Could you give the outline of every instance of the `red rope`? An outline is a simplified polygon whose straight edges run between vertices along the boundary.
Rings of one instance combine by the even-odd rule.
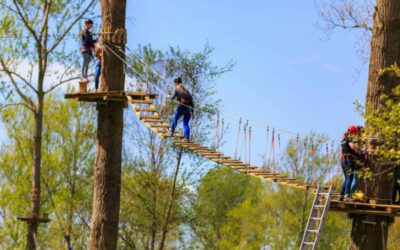
[[[311,140],[311,149],[312,165],[312,177],[314,185],[316,185],[315,167],[315,150],[313,142]]]
[[[221,124],[222,122],[221,127],[221,133],[220,137],[222,138],[223,137],[224,129],[224,118],[222,118],[222,120]],[[225,151],[223,149],[223,143],[221,143],[221,152]]]
[[[219,113],[217,113],[216,126],[215,134],[214,139],[213,146],[218,152],[218,139],[219,123]]]
[[[246,133],[247,131],[248,121],[247,121],[244,127],[244,152],[245,150],[244,155],[245,159],[244,159],[245,161],[243,162],[247,162],[247,133]]]
[[[274,150],[275,132],[273,128],[272,135],[271,146],[270,151],[268,165],[269,168],[271,161],[272,158],[273,170],[274,176],[276,172],[275,169],[275,165],[274,154]]]
[[[199,132],[198,119],[198,115],[196,111],[195,121],[196,131],[196,143],[200,142],[199,141]]]
[[[251,164],[251,125],[249,128],[249,160],[248,163],[250,167]]]
[[[328,183],[332,182],[331,181],[330,172],[330,159],[329,150],[328,143],[326,143],[326,157],[327,171]]]
[[[295,172],[297,172],[297,155],[299,143],[299,135],[297,135],[296,138],[295,146],[295,150],[293,158],[293,163],[292,176],[293,177],[295,176]]]
[[[236,143],[235,150],[235,159],[237,159],[237,155],[238,145],[239,141],[240,133],[242,118],[239,119],[238,130]]]
[[[267,152],[269,140],[269,126],[267,126],[267,131],[266,144],[265,151],[263,157],[263,165],[265,166],[267,162],[266,159]]]

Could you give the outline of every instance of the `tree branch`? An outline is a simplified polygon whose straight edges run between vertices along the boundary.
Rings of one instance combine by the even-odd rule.
[[[91,0],[91,1],[82,13],[72,22],[64,32],[55,42],[47,52],[47,54],[50,54],[61,42],[64,38],[69,32],[76,23],[87,13],[90,8],[91,7],[92,7],[96,0]]]
[[[46,94],[50,92],[61,85],[71,81],[80,79],[82,77],[78,76],[77,77],[73,77],[65,80],[63,80],[49,88],[49,89],[43,92]],[[92,75],[94,74],[90,75],[88,76],[94,76]]]
[[[52,5],[52,0],[45,0],[45,18],[44,16],[43,22],[41,26],[39,38],[41,40],[43,36],[43,33],[46,31],[48,23],[50,10]]]
[[[37,91],[29,82],[29,81],[19,74],[15,72],[11,72],[9,73],[15,76],[21,80],[36,93],[37,93]],[[6,72],[7,74],[7,71],[3,69],[0,69],[0,72]]]
[[[0,111],[5,110],[7,108],[15,106],[23,106],[31,110],[32,111],[33,111],[30,106],[25,103],[9,103],[11,104],[6,104],[2,106],[0,106]]]
[[[38,44],[40,44],[40,40],[39,40],[37,35],[35,31],[33,29],[29,24],[28,20],[27,20],[22,12],[22,11],[16,0],[13,0],[13,2],[17,10],[17,13],[20,17],[24,24],[28,30],[33,36],[35,40]]]
[[[31,110],[33,111],[35,106],[33,102],[29,97],[22,93],[21,89],[18,86],[13,76],[13,72],[10,71],[6,65],[3,59],[0,56],[0,63],[3,68],[5,72],[8,76],[14,88],[22,99],[29,105]]]

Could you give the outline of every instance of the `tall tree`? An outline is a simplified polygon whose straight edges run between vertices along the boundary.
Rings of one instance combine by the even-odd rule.
[[[121,247],[153,249],[168,249],[179,244],[185,238],[183,225],[188,222],[188,205],[182,201],[187,200],[190,193],[188,188],[194,180],[194,176],[198,175],[204,160],[186,152],[181,154],[165,140],[161,140],[153,131],[147,130],[139,120],[127,119],[126,133],[126,150],[134,152],[140,147],[140,154],[135,153],[127,154],[124,158],[133,167],[133,171],[124,172],[123,181],[120,239],[121,237]],[[132,76],[141,81],[148,83],[149,91],[160,94],[158,99],[153,101],[158,110],[166,110],[165,114],[176,109],[176,103],[171,101],[167,108],[164,101],[165,94],[162,90],[168,89],[168,85],[172,83],[174,77],[181,76],[184,80],[184,85],[189,88],[195,99],[196,107],[201,112],[197,112],[198,123],[203,128],[198,130],[192,125],[193,140],[199,134],[199,141],[205,142],[210,122],[208,116],[216,113],[218,100],[214,100],[214,94],[215,80],[225,72],[229,71],[232,67],[232,63],[219,67],[213,64],[209,59],[213,50],[208,44],[200,52],[192,52],[173,47],[166,51],[156,50],[149,45],[139,47],[131,56],[137,59],[133,62],[134,72],[128,71]],[[163,80],[151,69],[155,69],[169,80]],[[133,208],[136,212],[132,213]],[[133,157],[134,161],[129,159]]]
[[[123,129],[123,103],[114,102],[110,102],[105,105],[98,104],[98,117],[97,148],[94,172],[94,191],[92,221],[90,241],[90,249],[104,249],[109,250],[117,248],[118,230],[120,201],[121,181],[122,139]],[[101,74],[101,83],[100,90],[105,92],[109,91],[124,90],[125,75],[123,62],[125,46],[125,41],[126,33],[125,29],[126,9],[126,0],[101,0],[102,20],[102,32],[112,32],[111,39],[110,36],[104,36],[102,42],[106,45],[103,54]],[[122,35],[116,39],[118,33]]]
[[[399,27],[400,21],[400,1],[394,0],[377,0],[373,20],[373,27],[371,43],[370,59],[368,85],[366,100],[366,115],[379,111],[384,102],[383,95],[390,96],[393,90],[399,83],[399,79],[396,74],[387,73],[385,69],[400,63],[400,31]],[[358,215],[353,218],[351,249],[386,249],[388,236],[388,226],[390,222],[387,217],[373,216],[371,215],[365,216]],[[391,200],[392,175],[385,173],[375,176],[367,181],[366,194],[371,199],[387,202]],[[381,172],[393,166],[385,164],[379,157],[375,156],[370,158],[368,165],[372,172],[376,173]],[[366,127],[367,133],[374,130],[373,126],[366,121]]]
[[[0,35],[7,40],[0,44],[0,76],[6,77],[7,81],[3,83],[1,88],[6,95],[4,106],[13,105],[20,105],[26,107],[34,114],[33,118],[35,122],[32,128],[33,146],[31,201],[30,216],[33,220],[28,224],[27,243],[27,249],[36,249],[36,244],[38,225],[37,219],[40,211],[42,148],[43,110],[45,95],[56,87],[65,82],[64,74],[56,76],[57,82],[49,82],[49,66],[53,63],[59,63],[63,64],[67,61],[65,43],[66,38],[73,27],[89,10],[94,5],[95,0],[78,1],[70,0],[55,1],[51,0],[42,1],[36,0],[31,1],[19,0],[1,0],[0,16],[2,25],[0,29]],[[46,89],[46,83],[53,86]],[[75,5],[74,9],[67,6]]]
[[[42,178],[43,190],[41,198],[41,211],[48,213],[52,219],[45,227],[41,227],[39,231],[41,236],[37,240],[38,245],[45,249],[68,249],[67,244],[75,249],[86,249],[86,240],[89,234],[86,223],[90,219],[91,195],[87,190],[92,187],[91,177],[95,151],[95,127],[92,122],[95,118],[95,110],[89,106],[76,103],[65,102],[61,96],[49,95],[44,104],[43,148],[42,155]],[[9,139],[2,146],[0,154],[0,177],[1,181],[0,190],[0,249],[22,249],[25,244],[24,240],[27,230],[24,224],[18,222],[16,217],[26,213],[26,207],[29,203],[29,195],[25,192],[29,188],[30,166],[33,156],[32,152],[33,146],[32,140],[29,136],[34,123],[32,112],[20,106],[15,106],[2,110],[0,118],[4,123]]]

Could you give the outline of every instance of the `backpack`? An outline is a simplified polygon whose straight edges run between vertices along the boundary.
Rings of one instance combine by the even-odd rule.
[[[183,93],[180,97],[180,100],[179,100],[181,104],[183,104],[193,108],[194,107],[193,98],[189,91],[187,91],[183,86],[179,86],[183,89]]]

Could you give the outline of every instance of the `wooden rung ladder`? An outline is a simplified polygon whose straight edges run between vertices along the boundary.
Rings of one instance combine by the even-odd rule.
[[[307,249],[311,249],[313,250],[318,249],[318,245],[322,229],[327,216],[331,200],[333,194],[333,190],[332,186],[329,187],[329,191],[324,190],[321,186],[318,186],[316,191],[314,201],[310,213],[306,228],[305,229],[302,241],[299,249],[302,250]]]

